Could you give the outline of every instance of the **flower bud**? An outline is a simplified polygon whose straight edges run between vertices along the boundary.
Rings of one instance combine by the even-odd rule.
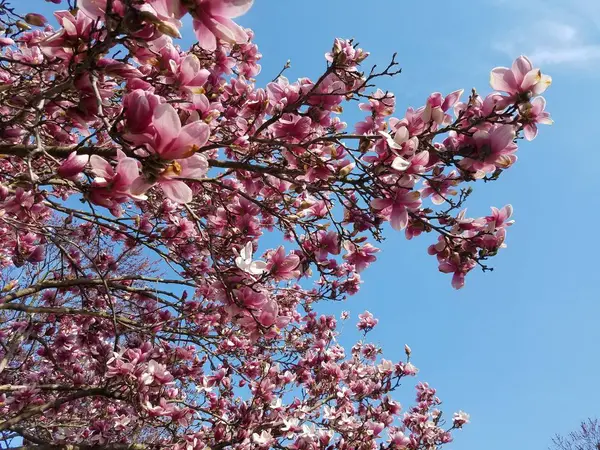
[[[345,166],[341,169],[340,168],[339,175],[342,179],[343,178],[350,174],[355,167],[355,165],[356,164],[352,163]]]
[[[181,38],[181,35],[176,27],[170,23],[161,21],[156,26],[157,30],[164,34],[173,38]]]
[[[0,47],[4,47],[8,46],[15,45],[15,43],[13,39],[5,37],[0,37]]]
[[[57,171],[60,176],[66,178],[72,178],[81,173],[87,164],[89,160],[89,155],[77,155],[77,151],[72,151],[69,155],[67,159],[61,164]]]
[[[17,21],[15,25],[21,30],[24,31],[31,30],[31,28],[28,24],[23,21],[19,20],[20,21]]]
[[[36,13],[28,13],[30,14],[26,14],[24,18],[26,23],[30,25],[41,27],[45,26],[47,24],[47,20],[43,15]]]

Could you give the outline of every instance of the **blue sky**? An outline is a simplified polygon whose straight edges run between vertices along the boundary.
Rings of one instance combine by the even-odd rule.
[[[273,78],[289,58],[293,65],[287,77],[318,76],[324,67],[323,53],[329,50],[334,37],[354,37],[371,55],[368,61],[384,66],[395,51],[404,73],[380,86],[396,93],[399,115],[408,105],[421,106],[431,91],[447,92],[474,87],[487,94],[489,71],[495,66],[508,66],[520,53],[528,56],[555,80],[545,96],[556,124],[541,129],[539,138],[520,147],[518,163],[496,183],[477,184],[468,209],[473,216],[486,215],[490,206],[514,205],[516,224],[508,231],[508,248],[493,260],[494,273],[471,273],[463,290],[453,291],[449,276],[437,272],[435,259],[425,253],[431,239],[428,235],[409,242],[389,227],[379,260],[365,272],[362,292],[343,305],[335,305],[335,311],[346,309],[353,312],[342,341],[349,345],[360,336],[353,329],[358,313],[369,308],[381,321],[368,338],[382,345],[387,359],[401,359],[405,342],[413,348],[413,361],[420,369],[419,379],[433,384],[443,401],[446,414],[461,408],[471,414],[472,423],[446,448],[463,450],[546,449],[554,432],[569,432],[581,420],[599,413],[600,395],[597,344],[600,340],[600,291],[596,266],[597,238],[593,224],[600,219],[598,196],[600,184],[596,171],[600,163],[600,154],[595,145],[598,70],[600,66],[600,4],[595,0],[525,0],[465,0],[450,2],[375,0],[368,2],[341,0],[258,0],[252,10],[238,22],[254,29],[263,58],[259,82]],[[350,123],[361,117],[361,112],[348,110],[343,117]],[[25,6],[51,8],[40,0],[25,0]],[[412,397],[412,387],[408,382],[399,397]]]

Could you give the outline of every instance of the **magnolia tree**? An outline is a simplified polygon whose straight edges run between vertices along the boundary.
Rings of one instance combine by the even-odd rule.
[[[255,81],[261,56],[250,31],[232,20],[251,8],[252,0],[83,0],[55,12],[54,27],[39,13],[22,14],[3,0],[0,4],[0,155],[0,441],[4,446],[211,449],[433,449],[452,440],[452,431],[468,423],[468,415],[460,411],[443,421],[435,389],[419,382],[414,405],[402,407],[392,395],[405,378],[416,375],[409,346],[402,362],[383,359],[377,346],[363,341],[346,350],[336,342],[337,318],[316,313],[318,302],[341,300],[359,291],[360,273],[375,261],[385,222],[408,239],[422,235],[441,272],[452,274],[452,286],[462,288],[467,273],[485,262],[503,246],[512,210],[508,205],[480,218],[467,218],[464,207],[474,182],[495,180],[516,161],[517,139],[534,139],[538,124],[550,122],[541,94],[551,81],[522,56],[509,68],[495,68],[490,75],[493,92],[483,98],[475,92],[432,93],[421,106],[394,116],[395,96],[376,87],[378,79],[399,74],[394,58],[384,70],[362,69],[369,54],[351,40],[335,39],[317,79],[289,80],[281,73],[261,88]],[[178,46],[183,17],[190,14],[197,43],[185,50]],[[340,117],[343,107],[359,107],[365,119],[347,125]],[[367,311],[356,324],[366,334],[378,321]],[[281,237],[281,245],[266,249],[264,234]]]

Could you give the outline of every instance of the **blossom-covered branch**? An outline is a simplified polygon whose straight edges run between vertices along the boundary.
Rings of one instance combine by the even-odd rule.
[[[351,40],[336,39],[326,56],[324,72],[316,79],[289,80],[281,73],[263,88],[256,84],[261,56],[250,31],[232,21],[251,7],[251,0],[80,0],[77,8],[55,11],[56,29],[38,13],[23,14],[1,2],[0,76],[0,384],[0,441],[9,445],[16,437],[41,446],[148,448],[432,449],[451,441],[451,432],[469,422],[468,414],[458,411],[445,426],[434,389],[422,382],[417,387],[416,406],[403,409],[392,395],[405,377],[416,375],[409,347],[402,362],[383,359],[377,346],[361,341],[348,351],[337,344],[337,319],[314,312],[318,301],[339,301],[359,291],[360,273],[375,261],[386,222],[409,239],[423,234],[441,272],[452,273],[452,286],[463,287],[467,273],[478,266],[487,271],[487,260],[503,248],[512,213],[510,204],[479,218],[467,218],[465,205],[476,182],[496,180],[515,163],[518,139],[535,139],[538,124],[550,123],[542,93],[552,81],[523,56],[510,67],[492,69],[490,94],[432,93],[421,106],[397,114],[394,94],[377,89],[378,79],[400,74],[395,56],[383,70],[365,69],[369,54]],[[184,15],[190,14],[198,43],[185,51],[177,45]],[[342,120],[343,109],[358,106],[365,119],[351,126]],[[284,241],[280,247],[259,250],[265,233],[275,231]],[[366,333],[379,323],[368,311],[360,315],[358,328]]]

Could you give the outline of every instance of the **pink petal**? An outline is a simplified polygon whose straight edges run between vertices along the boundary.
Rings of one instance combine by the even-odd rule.
[[[518,85],[522,84],[525,77],[533,68],[531,61],[525,56],[521,56],[515,60],[512,66],[512,72],[516,81]]]
[[[160,181],[161,188],[167,197],[171,200],[176,203],[185,204],[191,202],[193,198],[193,193],[190,187],[182,181],[173,179],[171,180],[166,180]]]
[[[500,151],[506,148],[513,140],[515,136],[515,131],[513,127],[509,125],[501,125],[496,128],[491,132],[490,136],[491,146],[494,151]]]
[[[196,121],[189,123],[183,127],[177,140],[177,145],[184,147],[193,146],[200,148],[204,146],[207,142],[210,134],[210,129],[209,125],[202,121]]]
[[[538,133],[538,129],[535,123],[529,123],[524,126],[524,135],[526,139],[526,140],[531,141],[536,137]]]
[[[393,202],[391,199],[375,199],[371,201],[370,205],[373,209],[378,210],[382,210],[388,207],[392,206]]]
[[[455,272],[452,279],[452,287],[453,287],[458,290],[464,287],[465,281],[465,276],[463,273],[459,272]]]
[[[195,154],[188,158],[177,160],[181,167],[181,171],[180,178],[202,178],[207,173],[208,169],[208,163],[206,159],[203,155]]]
[[[180,68],[180,72],[181,76],[179,81],[183,84],[187,84],[194,79],[197,73],[201,71],[200,61],[195,55],[189,54],[185,58],[181,64]]]
[[[551,118],[549,113],[545,112],[543,112],[538,116],[537,123],[542,124],[548,125],[552,125],[554,122]]]
[[[533,99],[532,99],[530,103],[531,103],[531,112],[533,116],[537,116],[543,111],[544,111],[546,105],[546,101],[544,97],[537,97]]]
[[[402,126],[397,129],[397,130],[394,136],[394,141],[399,145],[403,144],[404,142],[408,141],[409,137],[409,131],[407,127],[406,126]]]
[[[448,94],[445,98],[443,103],[441,107],[443,111],[446,111],[457,103],[459,100],[464,91],[465,90],[461,89]]]
[[[128,190],[134,181],[138,178],[139,174],[139,170],[138,161],[132,158],[126,158],[119,161],[117,168],[117,175],[114,182],[113,187],[117,190],[122,192]]]
[[[87,164],[90,158],[90,155],[77,155],[77,151],[73,151],[69,156],[60,166],[57,171],[59,175],[66,178],[70,178],[75,176],[81,173]]]
[[[78,9],[82,11],[86,15],[92,19],[95,20],[99,18],[102,19],[104,18],[106,7],[106,0],[79,0],[77,4]]]
[[[539,82],[533,87],[532,92],[534,95],[538,95],[542,94],[552,83],[552,79],[551,76],[547,75],[542,75]]]
[[[513,78],[512,74],[508,68],[502,67],[498,67],[491,70],[490,80],[490,84],[493,89],[499,91],[506,92],[510,92],[514,91]]]
[[[112,166],[105,159],[101,157],[93,154],[90,158],[90,163],[92,168],[92,172],[93,172],[95,176],[103,178],[108,179],[113,177],[114,173]]]
[[[133,181],[130,188],[130,192],[133,196],[137,196],[141,197],[152,187],[157,183],[147,181],[142,175]]]
[[[390,223],[393,229],[398,231],[403,230],[407,226],[409,218],[407,209],[402,205],[398,205],[393,207],[390,217]]]
[[[157,151],[162,157],[162,151],[166,149],[172,141],[179,136],[181,129],[181,121],[175,109],[167,102],[156,107],[153,117],[153,123],[158,134],[159,138],[159,145]]]
[[[523,91],[531,91],[535,85],[541,81],[542,75],[540,69],[535,69],[528,72],[525,76],[520,86]]]
[[[209,26],[216,37],[227,42],[234,43],[244,43],[248,41],[248,36],[244,29],[232,20],[225,17],[213,17]]]
[[[217,47],[217,43],[216,38],[213,32],[201,21],[197,19],[193,19],[193,26],[196,37],[197,37],[199,46],[204,49],[210,51],[214,51]]]
[[[238,17],[244,14],[252,7],[254,0],[212,0],[209,2],[210,6],[210,13],[212,14],[230,18]]]

